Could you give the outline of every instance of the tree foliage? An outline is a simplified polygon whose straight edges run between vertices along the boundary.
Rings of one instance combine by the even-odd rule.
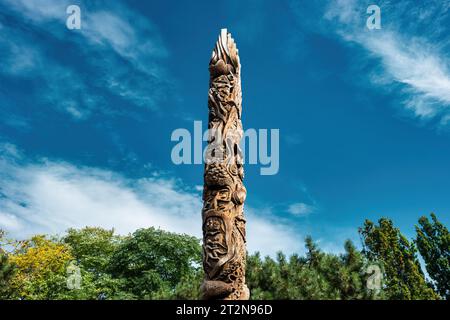
[[[204,275],[201,265],[201,251],[200,240],[191,236],[172,233],[153,228],[141,229],[127,236],[117,236],[113,230],[91,227],[80,229],[69,229],[62,238],[39,235],[23,241],[9,241],[0,231],[0,299],[200,299],[200,284]],[[342,254],[324,253],[310,236],[305,239],[305,255],[294,254],[288,257],[280,251],[275,257],[262,257],[258,252],[247,256],[246,276],[252,299],[344,299],[435,299],[439,297],[425,278],[417,257],[417,250],[413,242],[408,241],[393,224],[391,220],[384,218],[379,220],[377,225],[367,220],[360,230],[364,248],[360,250],[350,241],[345,242]],[[443,297],[448,297],[449,271],[449,232],[432,213],[432,222],[423,216],[419,221],[415,242],[424,260],[429,275],[433,281],[437,292]],[[368,265],[381,263],[384,282],[378,291],[368,285],[369,276]]]
[[[8,242],[4,239],[4,231],[0,230],[0,298],[5,297],[3,298],[8,298],[10,295],[11,280],[13,277],[16,270],[15,265],[11,262],[7,253],[2,247]]]
[[[87,227],[80,230],[73,229],[69,229],[61,241],[71,247],[72,253],[78,262],[88,271],[98,276],[106,272],[109,267],[110,258],[120,244],[122,239],[121,237],[114,234],[114,230],[107,230],[97,227]]]
[[[427,217],[423,216],[419,219],[419,226],[416,226],[416,243],[419,251],[425,262],[427,271],[432,280],[434,280],[434,285],[438,293],[445,299],[450,299],[450,234],[447,228],[439,221],[434,213],[431,214],[432,222]]]
[[[70,246],[73,255],[78,264],[81,268],[83,282],[81,290],[74,290],[80,292],[79,298],[96,299],[132,299],[135,297],[126,290],[125,280],[120,278],[114,278],[111,274],[110,265],[112,256],[119,247],[124,238],[114,234],[114,230],[107,230],[96,227],[86,227],[79,230],[73,229],[69,229],[66,235],[62,238],[62,242]]]
[[[199,267],[201,262],[201,250],[199,240],[193,237],[185,235],[181,235],[152,228],[146,229],[139,229],[131,236],[126,238],[120,246],[114,253],[111,258],[110,266],[111,274],[115,277],[122,278],[126,283],[127,288],[138,298],[166,298],[175,292],[177,285]]]
[[[404,300],[419,299],[438,299],[437,295],[427,283],[416,255],[416,249],[413,242],[409,242],[399,229],[395,227],[390,219],[385,218],[381,218],[377,225],[367,219],[360,230],[364,243],[364,252],[368,259],[372,261],[378,261],[383,264],[384,272],[384,291],[389,299],[400,299]]]
[[[247,279],[253,299],[299,299],[303,300],[310,299],[370,299],[376,296],[365,287],[366,276],[364,270],[365,259],[350,240],[345,243],[345,254],[337,255],[322,252],[310,237],[306,237],[306,257],[301,257],[295,254],[288,259],[280,252],[275,260],[269,257],[261,258],[259,253],[249,256],[247,270]]]
[[[12,264],[17,265],[17,271],[11,282],[11,290],[14,298],[23,299],[50,299],[57,298],[59,293],[65,285],[66,273],[66,267],[73,257],[70,251],[70,247],[52,240],[43,235],[37,235],[26,241],[20,242],[9,257]]]

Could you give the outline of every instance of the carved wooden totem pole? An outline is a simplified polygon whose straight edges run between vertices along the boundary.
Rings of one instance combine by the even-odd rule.
[[[249,291],[245,283],[246,249],[245,219],[243,213],[243,207],[246,195],[246,190],[243,184],[244,172],[241,151],[239,145],[243,132],[241,120],[242,103],[240,72],[241,68],[237,48],[233,39],[226,29],[222,29],[219,38],[213,51],[209,66],[210,78],[208,97],[208,106],[209,112],[208,127],[209,131],[208,146],[205,159],[203,201],[202,217],[203,221],[203,265],[205,273],[205,278],[202,287],[203,299],[249,300]]]

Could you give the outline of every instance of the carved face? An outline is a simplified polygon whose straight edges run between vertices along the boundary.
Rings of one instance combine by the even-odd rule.
[[[212,216],[214,217],[209,217],[205,223],[205,246],[208,257],[208,259],[219,260],[222,256],[226,255],[228,250],[226,241],[225,236],[225,225],[223,220],[219,217]]]
[[[213,210],[217,211],[228,210],[232,205],[231,200],[232,192],[229,186],[214,188],[207,189],[204,196],[204,210],[206,211]]]
[[[233,239],[231,235],[232,227],[222,216],[217,216],[214,215],[207,217],[203,226],[203,231],[204,235],[203,242],[204,260],[203,258],[204,268],[210,279],[213,279],[219,272],[225,263],[231,259],[235,255],[235,251],[233,247]]]

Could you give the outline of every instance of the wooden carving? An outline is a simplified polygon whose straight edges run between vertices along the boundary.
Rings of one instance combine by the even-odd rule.
[[[249,291],[245,283],[246,251],[245,219],[243,213],[243,207],[246,195],[246,190],[243,184],[244,173],[241,152],[239,145],[243,132],[241,120],[242,102],[240,74],[241,68],[237,49],[234,40],[226,29],[222,29],[219,38],[213,51],[209,66],[210,78],[208,97],[208,105],[209,113],[208,126],[209,132],[208,145],[205,162],[202,218],[203,222],[203,265],[205,273],[205,278],[202,287],[203,299],[245,300],[249,298]]]

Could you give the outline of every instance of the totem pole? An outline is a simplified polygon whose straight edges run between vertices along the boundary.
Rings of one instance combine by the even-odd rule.
[[[222,29],[219,38],[213,51],[209,66],[210,76],[208,99],[209,118],[208,123],[209,134],[205,160],[202,219],[203,219],[203,265],[205,273],[202,289],[203,299],[244,300],[249,299],[249,291],[245,283],[246,249],[245,219],[243,213],[243,207],[246,195],[246,190],[243,184],[244,174],[242,156],[239,144],[243,135],[241,119],[242,109],[242,103],[240,72],[241,68],[237,48],[233,39],[226,29]]]

